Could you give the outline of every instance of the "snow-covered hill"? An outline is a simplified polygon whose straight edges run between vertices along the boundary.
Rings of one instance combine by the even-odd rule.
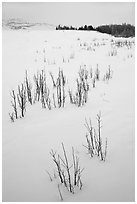
[[[25,29],[30,30],[54,30],[55,28],[55,26],[47,23],[32,23],[25,21],[21,19],[7,19],[9,20],[4,20],[2,21],[2,25],[3,29],[5,29],[20,30],[24,29],[27,30]]]

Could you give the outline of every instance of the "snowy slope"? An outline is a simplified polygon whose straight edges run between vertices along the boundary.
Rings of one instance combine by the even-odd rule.
[[[135,189],[134,182],[135,178],[134,165],[135,160],[134,153],[135,149],[134,144],[135,143],[134,130],[134,49],[134,39],[127,40],[133,43],[132,47],[128,49],[127,46],[120,47],[113,47],[114,41],[121,41],[125,42],[127,39],[120,39],[112,37],[108,35],[95,32],[69,31],[11,31],[3,30],[3,45],[2,49],[3,67],[2,77],[3,93],[3,177],[3,201],[60,201],[59,193],[57,188],[58,180],[51,182],[45,171],[53,172],[54,164],[49,153],[52,148],[62,154],[61,142],[63,142],[70,158],[72,145],[80,159],[80,164],[84,169],[82,176],[83,186],[82,190],[73,195],[68,192],[62,187],[61,189],[64,201],[105,201],[134,201],[134,193]],[[113,74],[113,78],[107,83],[101,80],[96,84],[96,88],[90,90],[87,104],[79,108],[69,103],[68,97],[65,108],[48,110],[41,108],[41,104],[37,103],[31,106],[28,103],[25,118],[15,121],[15,123],[11,123],[8,114],[11,110],[10,97],[10,91],[13,89],[17,90],[17,85],[23,81],[26,68],[32,83],[34,74],[38,70],[45,69],[48,78],[49,70],[56,76],[58,71],[59,67],[63,69],[68,81],[67,87],[75,89],[75,81],[77,77],[80,66],[86,66],[87,69],[96,69],[98,63],[102,79],[110,64]],[[101,111],[102,115],[102,135],[104,142],[106,137],[108,138],[108,151],[106,161],[102,162],[96,157],[90,158],[86,150],[83,146],[86,142],[85,135],[87,131],[84,125],[85,119],[90,117],[94,126],[97,127],[96,120],[96,116]],[[116,55],[109,56],[116,51]],[[49,86],[52,85],[49,77]]]
[[[6,19],[8,20],[4,19],[2,21],[2,29],[5,30],[24,30],[22,29],[29,30],[55,30],[55,25],[53,25],[46,23],[37,23],[25,21],[19,18],[15,19],[17,18],[13,19],[15,18],[11,19]]]

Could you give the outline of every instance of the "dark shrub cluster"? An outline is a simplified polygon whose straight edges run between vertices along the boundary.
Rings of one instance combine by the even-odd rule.
[[[103,33],[111,34],[112,35],[116,37],[134,37],[135,35],[135,26],[129,24],[125,24],[119,25],[116,24],[112,25],[104,25],[96,27],[96,31]]]

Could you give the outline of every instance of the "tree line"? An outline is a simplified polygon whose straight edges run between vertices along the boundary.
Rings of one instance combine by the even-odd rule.
[[[95,30],[92,25],[87,26],[87,25],[82,26],[77,28],[78,27],[68,26],[64,26],[58,25],[56,28],[56,30]]]
[[[135,26],[132,26],[134,25],[123,23],[125,24],[115,24],[107,25],[103,25],[96,27],[91,26],[93,25],[87,25],[81,26],[77,28],[78,27],[68,26],[64,26],[58,25],[56,28],[56,30],[75,30],[92,31],[97,31],[102,33],[106,33],[112,35],[116,37],[134,37],[135,35]]]

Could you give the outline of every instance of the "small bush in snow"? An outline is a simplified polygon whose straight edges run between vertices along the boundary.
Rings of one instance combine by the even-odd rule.
[[[37,75],[34,75],[34,80],[36,87],[36,89],[34,101],[37,101],[35,100],[39,101],[40,100],[40,96],[41,84],[40,76],[41,76],[39,72],[37,72]]]
[[[95,71],[95,79],[98,80],[100,79],[100,72],[98,67],[98,63],[97,66],[97,67]]]
[[[110,64],[109,67],[107,71],[106,72],[106,73],[103,78],[103,81],[108,81],[112,78],[113,72],[110,67]]]
[[[85,126],[88,131],[88,133],[86,135],[86,141],[87,145],[82,145],[87,148],[88,152],[88,155],[89,153],[92,158],[95,154],[96,155],[103,161],[107,160],[106,159],[107,151],[107,137],[106,140],[104,151],[103,148],[102,144],[101,129],[101,113],[97,114],[97,119],[98,129],[97,134],[95,128],[92,126],[91,119],[89,119],[89,123],[88,124],[87,119],[85,125]]]
[[[76,84],[77,86],[75,94],[74,95],[70,89],[69,88],[68,94],[69,92],[70,103],[77,105],[79,107],[84,105],[87,101],[89,88],[88,79],[88,71],[86,69],[82,68],[80,68],[79,73],[79,78],[76,79]]]
[[[26,74],[25,81],[26,85],[27,97],[30,104],[32,105],[32,100],[33,102],[32,97],[32,86],[28,79],[28,76],[27,71],[26,69]]]
[[[61,70],[59,69],[58,77],[57,79],[56,86],[56,90],[57,102],[55,103],[57,103],[56,107],[58,104],[58,108],[63,107],[64,107],[65,103],[66,96],[65,93],[66,77],[64,75],[63,70]]]
[[[26,93],[26,88],[24,84],[23,83],[19,86],[18,84],[18,95],[17,93],[18,103],[21,110],[21,117],[24,117],[26,109],[27,98]]]
[[[58,153],[52,150],[51,151],[50,153],[54,162],[55,163],[58,174],[59,179],[61,184],[65,184],[64,185],[70,193],[75,193],[75,187],[77,186],[81,190],[83,185],[81,179],[81,174],[83,170],[80,166],[79,163],[79,159],[75,154],[73,146],[72,149],[72,160],[71,165],[69,159],[68,161],[68,156],[67,156],[65,148],[63,143],[62,142],[63,156],[62,158]]]
[[[65,101],[66,97],[65,93],[66,77],[64,75],[63,70],[59,69],[58,75],[56,81],[52,73],[50,71],[51,80],[52,78],[53,87],[55,90],[55,92],[53,94],[53,104],[56,109],[57,107],[60,108],[65,106]]]
[[[49,108],[47,109],[51,110],[51,106],[50,91],[48,87],[47,88],[46,75],[44,70],[41,70],[40,74],[38,71],[37,74],[38,75],[34,75],[34,79],[36,87],[35,94],[35,102],[36,100],[39,101],[40,99],[42,106],[42,108]]]
[[[13,108],[13,112],[14,111],[11,115],[10,113],[10,119],[12,119],[12,122],[13,120],[14,115],[16,119],[18,119],[18,115],[17,106],[17,101],[16,97],[15,92],[16,91],[12,90],[11,94],[10,94],[12,98],[11,104]]]
[[[118,53],[116,48],[112,46],[111,52],[110,50],[108,54],[108,55],[112,57],[115,56],[117,56]]]

